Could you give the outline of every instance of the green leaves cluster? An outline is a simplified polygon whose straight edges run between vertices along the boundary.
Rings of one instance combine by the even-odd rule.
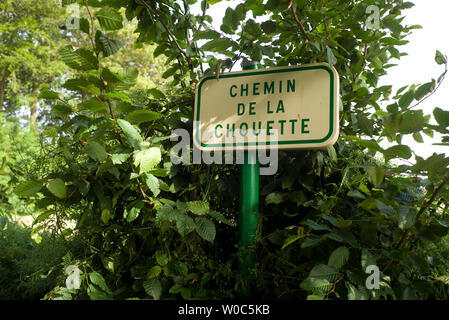
[[[446,73],[423,84],[405,86],[393,94],[391,86],[379,86],[378,82],[404,53],[400,51],[408,33],[420,26],[404,26],[402,13],[411,3],[395,0],[380,0],[381,22],[379,30],[370,30],[360,22],[366,20],[366,7],[373,1],[297,1],[289,2],[252,0],[226,10],[220,30],[213,29],[209,6],[220,1],[201,1],[202,13],[193,14],[188,7],[197,1],[124,1],[88,2],[91,13],[81,19],[81,33],[88,41],[84,47],[65,46],[59,51],[61,59],[75,74],[62,85],[70,94],[48,90],[41,91],[41,98],[55,103],[52,114],[62,122],[45,132],[55,141],[55,153],[64,159],[58,169],[44,177],[30,178],[16,186],[17,196],[31,198],[44,213],[36,220],[36,230],[55,217],[76,221],[76,231],[85,246],[63,263],[85,267],[80,291],[67,291],[63,284],[49,293],[47,297],[107,299],[146,298],[235,298],[238,286],[248,286],[263,298],[320,299],[389,299],[445,297],[447,271],[444,245],[449,225],[446,217],[449,179],[449,162],[447,156],[434,154],[426,159],[419,157],[403,139],[409,136],[422,143],[425,136],[442,135],[441,145],[448,145],[449,113],[444,108],[420,109],[422,102],[440,86]],[[257,282],[251,284],[235,277],[238,256],[235,249],[238,200],[238,170],[235,166],[174,165],[170,162],[171,132],[177,128],[191,129],[195,85],[203,74],[229,70],[244,59],[257,60],[267,67],[327,62],[336,68],[340,76],[341,139],[328,151],[280,152],[278,171],[275,177],[261,177],[261,219],[256,242],[258,249]],[[136,90],[140,70],[131,64],[114,69],[103,62],[120,54],[125,45],[113,35],[125,28],[124,17],[129,21],[136,18],[138,38],[136,48],[154,44],[154,57],[166,59],[162,77],[170,80],[170,86]],[[379,290],[368,290],[365,285],[366,267],[374,264],[381,268]],[[447,59],[438,51],[435,62],[445,67]]]

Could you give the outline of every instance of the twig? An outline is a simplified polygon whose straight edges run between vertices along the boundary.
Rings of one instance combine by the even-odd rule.
[[[336,288],[337,284],[343,280],[344,279],[344,275],[346,274],[342,273],[338,279],[337,279],[335,283],[332,284],[332,287],[330,291],[326,293],[326,299],[331,293],[335,293]]]
[[[95,48],[94,39],[94,32],[93,34],[94,26],[94,20],[88,4],[88,1],[86,0],[84,0],[84,3],[89,15],[90,19],[90,25],[91,23],[90,31],[91,31],[89,36],[92,47],[97,56],[97,60],[98,58],[98,53]]]
[[[366,64],[367,47],[368,45],[365,43],[363,54],[363,56],[365,59],[362,64],[360,72],[358,72],[354,77],[354,81],[353,79],[354,83],[360,76],[363,71],[364,68]]]
[[[294,19],[300,28],[302,35],[310,42],[311,40],[306,31],[303,25],[298,18],[295,11],[293,6],[290,7],[292,8],[290,8],[293,14]]]
[[[144,198],[145,199],[149,198],[143,190],[142,185],[141,187],[141,183],[139,179],[140,178],[136,178],[137,183],[139,188],[139,190],[141,194]],[[130,167],[132,172],[135,173],[135,171],[130,158],[128,158],[128,163]]]
[[[408,110],[409,110],[417,106],[423,102],[435,93],[439,88],[443,82],[448,71],[447,64],[446,62],[445,67],[445,72],[444,72],[442,77],[440,81],[434,90],[427,95],[419,101],[414,105],[408,108]]]
[[[416,216],[416,218],[413,224],[408,228],[406,230],[399,243],[396,248],[397,249],[401,249],[404,245],[409,236],[411,229],[415,226],[418,221],[420,217],[430,206],[435,199],[436,197],[441,191],[449,182],[449,176],[447,179],[446,177],[434,192],[431,197],[419,211]],[[390,267],[393,262],[391,259],[383,269],[382,271],[384,272]]]
[[[176,37],[173,34],[160,16],[156,14],[150,6],[143,0],[139,1],[151,12],[157,17],[159,21],[162,25],[168,34],[169,35],[169,39],[173,42],[181,53],[183,55],[187,58],[187,56],[183,49],[182,49],[177,41]]]

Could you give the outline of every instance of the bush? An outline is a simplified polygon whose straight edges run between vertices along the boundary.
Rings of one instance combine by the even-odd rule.
[[[27,227],[23,227],[17,223],[9,222],[4,217],[0,223],[0,300],[9,300],[22,299],[29,300],[42,298],[44,294],[54,287],[57,273],[58,265],[67,249],[66,244],[60,239],[46,232],[41,235],[42,241],[38,244],[31,240],[31,236],[32,228]]]

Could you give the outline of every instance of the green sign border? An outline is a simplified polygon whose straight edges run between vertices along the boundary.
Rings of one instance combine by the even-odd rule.
[[[300,71],[320,69],[325,70],[330,74],[330,129],[328,134],[323,139],[307,140],[279,141],[273,145],[290,145],[303,144],[322,143],[327,141],[331,137],[334,132],[334,100],[335,82],[333,69],[326,65],[313,65],[311,66],[301,66],[282,69],[269,69],[258,71],[224,74],[219,77],[223,78],[246,77],[255,75],[280,73]],[[197,109],[197,115],[196,134],[195,136],[197,144],[204,148],[215,147],[243,147],[263,145],[269,145],[270,142],[261,143],[253,142],[236,143],[228,144],[224,143],[220,144],[203,144],[199,138],[199,133],[201,92],[201,88],[206,81],[211,80],[215,80],[216,76],[209,76],[202,79],[199,84],[197,90],[197,101],[196,105]]]

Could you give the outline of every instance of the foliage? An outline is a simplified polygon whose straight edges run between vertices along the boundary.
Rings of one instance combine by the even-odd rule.
[[[378,80],[404,54],[399,49],[408,34],[418,26],[404,26],[402,12],[414,4],[397,0],[376,1],[381,13],[379,29],[366,29],[366,8],[375,1],[299,0],[290,2],[251,0],[226,11],[220,31],[213,29],[207,8],[218,1],[201,1],[203,12],[195,16],[188,7],[198,1],[78,1],[86,10],[82,30],[90,40],[82,47],[67,46],[59,51],[61,59],[75,74],[62,86],[74,94],[64,98],[54,114],[64,122],[47,129],[54,131],[54,153],[61,156],[61,164],[46,176],[29,179],[17,187],[23,196],[33,200],[43,212],[37,219],[36,230],[51,219],[76,221],[76,228],[58,228],[63,235],[75,234],[85,246],[64,259],[64,268],[79,268],[81,275],[81,288],[77,290],[65,287],[61,273],[59,284],[45,296],[49,299],[206,298],[236,298],[238,289],[250,287],[254,296],[271,299],[374,299],[447,298],[447,237],[449,221],[446,215],[449,177],[449,159],[441,154],[422,159],[401,141],[410,134],[420,143],[423,135],[448,134],[449,112],[436,107],[430,115],[416,107],[439,87],[447,71],[425,84],[405,86],[393,95],[391,86],[378,87]],[[261,222],[257,242],[259,263],[254,271],[257,282],[236,278],[236,235],[238,175],[237,166],[174,165],[170,162],[171,132],[177,128],[191,129],[194,86],[202,74],[230,69],[243,59],[262,61],[266,67],[328,62],[338,70],[341,86],[341,135],[335,146],[323,151],[280,152],[278,174],[261,178]],[[120,51],[112,34],[123,27],[122,7],[128,20],[137,19],[137,43],[155,45],[154,56],[166,56],[164,78],[174,77],[169,86],[153,88],[140,97],[131,91],[138,80],[138,70],[130,65],[115,70],[102,62]],[[365,287],[366,267],[376,265],[381,269],[379,289],[369,290]],[[437,51],[435,62],[447,67],[446,57]],[[49,101],[58,99],[62,93],[52,92],[44,97]],[[444,135],[442,144],[447,145],[448,137]],[[411,159],[414,154],[415,162],[399,161]]]
[[[31,177],[36,173],[36,157],[39,153],[40,146],[38,137],[35,131],[21,129],[19,123],[15,121],[7,119],[0,113],[0,209],[0,217],[4,216],[9,217],[16,215],[31,215],[34,211],[34,204],[26,201],[16,194],[14,187],[20,182],[26,181],[26,179]]]
[[[59,26],[63,23],[64,11],[57,0],[43,1],[32,1],[28,0],[20,1],[5,0],[0,5],[0,109],[13,114],[18,112],[21,107],[30,107],[30,124],[36,125],[38,105],[38,94],[41,86],[46,86],[52,81],[56,84],[56,78],[63,75],[67,69],[56,56],[61,44],[62,35]]]
[[[42,235],[42,243],[36,244],[30,237],[32,229],[28,227],[21,227],[18,223],[9,222],[4,217],[0,217],[0,300],[39,299],[56,285],[56,272],[52,273],[58,266],[67,249],[66,245],[48,232]]]

